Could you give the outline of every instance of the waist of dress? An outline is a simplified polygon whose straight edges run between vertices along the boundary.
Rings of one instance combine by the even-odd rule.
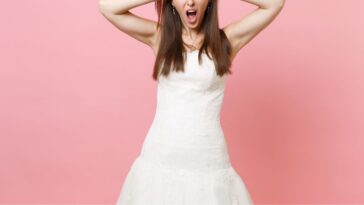
[[[186,105],[182,106],[174,105],[164,105],[158,104],[157,107],[154,118],[154,121],[158,122],[167,123],[178,123],[182,124],[184,123],[203,124],[207,125],[218,124],[220,123],[220,107],[216,106],[201,106],[197,107],[197,106]]]
[[[176,123],[169,121],[162,122],[158,120],[154,120],[146,135],[145,144],[150,144],[147,142],[154,142],[165,145],[181,147],[194,148],[199,149],[203,149],[220,148],[225,146],[226,142],[223,130],[219,122],[201,124],[195,123],[188,121],[184,123]]]
[[[176,144],[172,144],[160,142],[155,140],[149,140],[144,143],[140,154],[142,158],[154,164],[162,166],[166,168],[178,170],[190,170],[194,172],[198,172],[199,171],[204,172],[213,171],[230,167],[231,166],[229,156],[226,145],[222,144],[214,147],[182,146]]]

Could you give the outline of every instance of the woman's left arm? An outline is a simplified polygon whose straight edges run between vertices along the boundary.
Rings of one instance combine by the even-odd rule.
[[[258,6],[259,7],[246,16],[224,27],[223,29],[232,46],[232,53],[231,58],[233,59],[240,49],[249,42],[259,33],[267,26],[271,23],[280,12],[283,7],[285,0],[241,0]]]

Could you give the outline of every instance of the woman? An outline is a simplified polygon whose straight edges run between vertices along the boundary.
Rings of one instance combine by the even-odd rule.
[[[254,204],[244,182],[231,165],[227,149],[223,130],[220,125],[220,110],[223,100],[226,76],[231,72],[230,67],[234,58],[240,49],[250,41],[276,17],[283,7],[285,0],[243,0],[259,7],[243,18],[220,29],[218,23],[217,0],[156,0],[155,5],[158,15],[158,22],[139,17],[130,12],[132,8],[146,4],[154,0],[99,0],[100,12],[114,25],[125,33],[151,47],[156,57],[152,78],[158,81],[158,87],[157,110],[152,124],[147,134],[140,154],[135,160],[128,173],[117,201],[117,205],[231,205]]]

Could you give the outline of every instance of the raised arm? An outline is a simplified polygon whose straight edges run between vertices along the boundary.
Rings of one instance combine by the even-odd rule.
[[[231,58],[233,59],[240,49],[249,42],[268,25],[273,21],[273,20],[279,13],[283,7],[285,0],[242,0],[257,6],[259,7],[246,16],[224,27],[223,29],[229,40],[232,45],[232,54]]]
[[[138,16],[130,12],[129,10],[135,7],[143,5],[154,1],[156,0],[99,0],[99,9],[103,16],[108,20],[115,26],[120,30],[137,40],[151,47],[155,52],[156,48],[156,41],[159,33],[157,30],[157,22],[144,18]]]

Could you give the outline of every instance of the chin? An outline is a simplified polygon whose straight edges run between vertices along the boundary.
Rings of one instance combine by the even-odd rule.
[[[199,26],[200,23],[197,19],[197,22],[193,24],[191,24],[186,21],[185,20],[185,25],[190,28],[195,28]]]

